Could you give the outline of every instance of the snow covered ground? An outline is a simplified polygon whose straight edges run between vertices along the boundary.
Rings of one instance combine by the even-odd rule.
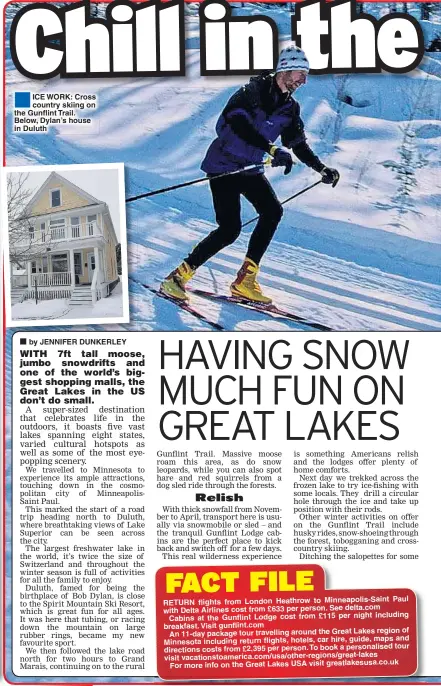
[[[60,321],[77,319],[80,320],[108,318],[111,320],[123,316],[123,296],[121,284],[118,284],[109,297],[101,299],[94,305],[69,306],[69,299],[61,299],[45,300],[41,301],[36,305],[34,300],[28,300],[14,305],[11,309],[11,319],[17,323],[24,320],[32,322],[35,320],[46,320],[53,324],[53,320],[60,320]]]
[[[326,164],[339,168],[342,180],[335,189],[321,185],[285,207],[284,218],[262,263],[260,283],[280,306],[337,330],[439,330],[441,326],[441,53],[433,53],[411,74],[312,76],[298,94],[311,146]],[[48,134],[12,135],[9,116],[7,164],[125,162],[127,197],[201,176],[199,164],[213,136],[216,119],[228,98],[247,77],[199,77],[198,25],[192,16],[187,31],[186,78],[149,78],[30,82],[15,71],[9,60],[8,93],[26,89],[99,93],[99,106],[90,129],[51,128]],[[145,289],[142,284],[155,285],[214,227],[210,193],[206,183],[127,204],[131,317],[134,327],[146,330],[197,330],[211,327]],[[307,328],[295,323],[276,320],[261,312],[250,312],[231,304],[214,303],[194,297],[194,304],[200,311],[229,330],[286,330]],[[199,269],[193,285],[225,293],[243,259],[251,227],[247,227],[238,241]],[[316,180],[318,175],[299,163],[286,178],[278,169],[267,172],[280,198],[285,198]],[[289,24],[287,10],[265,8],[265,15],[272,13],[285,37]],[[244,202],[243,221],[255,215],[253,209]]]

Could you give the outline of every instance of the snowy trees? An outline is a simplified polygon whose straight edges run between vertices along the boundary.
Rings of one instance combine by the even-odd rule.
[[[36,219],[25,215],[25,209],[34,191],[28,188],[26,184],[29,174],[21,173],[10,173],[7,177],[7,202],[9,249],[9,257],[11,265],[19,269],[23,269],[27,262],[47,254],[51,236],[36,226]]]
[[[403,134],[403,138],[400,146],[398,150],[399,157],[399,161],[387,161],[383,163],[384,167],[391,169],[395,172],[395,177],[398,182],[397,190],[392,199],[392,203],[397,209],[398,218],[397,221],[397,226],[407,228],[404,222],[403,217],[409,212],[418,213],[414,206],[413,198],[413,194],[418,184],[417,177],[417,170],[429,164],[418,148],[415,141],[416,135],[410,121],[406,126],[402,128]]]
[[[417,180],[416,171],[427,164],[421,153],[417,148],[415,140],[416,135],[414,130],[409,125],[404,129],[402,142],[399,151],[400,161],[394,165],[396,176],[399,182],[397,191],[394,199],[398,206],[401,214],[403,214],[412,207],[412,191],[417,185]]]
[[[118,275],[122,275],[122,269],[121,250],[121,245],[122,244],[118,243],[115,248],[117,265],[117,271]]]
[[[420,19],[423,20],[430,20],[431,16],[432,4],[433,3],[424,2],[420,3]]]

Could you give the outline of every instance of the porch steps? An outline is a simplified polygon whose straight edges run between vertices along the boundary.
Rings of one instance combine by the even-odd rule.
[[[72,292],[71,299],[70,297],[69,305],[74,306],[88,305],[92,305],[92,295],[90,286],[75,286]]]
[[[15,288],[11,289],[11,305],[14,305],[18,303],[22,302],[23,299],[25,294],[25,289],[13,289]]]

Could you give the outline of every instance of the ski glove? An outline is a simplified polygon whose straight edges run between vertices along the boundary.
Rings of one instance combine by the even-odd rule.
[[[290,152],[287,148],[274,146],[271,146],[270,153],[273,158],[271,162],[271,167],[277,167],[281,166],[285,168],[284,174],[286,175],[290,173],[293,165],[293,160]]]
[[[332,184],[333,189],[336,186],[340,178],[340,174],[336,169],[327,167],[325,166],[321,171],[322,179],[323,183],[328,184]]]

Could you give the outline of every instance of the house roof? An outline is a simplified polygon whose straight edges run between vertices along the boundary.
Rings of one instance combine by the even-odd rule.
[[[24,209],[23,216],[29,217],[31,214],[32,208],[44,193],[50,184],[54,181],[58,181],[59,183],[69,187],[79,195],[88,201],[88,205],[103,205],[105,209],[103,213],[108,215],[110,227],[112,233],[116,244],[118,243],[118,239],[114,227],[111,215],[107,203],[96,198],[75,184],[56,172],[53,171],[32,197]],[[64,208],[57,208],[57,212],[62,212]],[[53,210],[51,214],[55,213]]]
[[[69,187],[79,195],[89,202],[89,204],[105,204],[70,181],[56,172],[51,172],[47,179],[31,198],[24,210],[23,214],[28,216],[31,212],[32,208],[40,198],[48,187],[53,181],[58,181],[59,183]]]

